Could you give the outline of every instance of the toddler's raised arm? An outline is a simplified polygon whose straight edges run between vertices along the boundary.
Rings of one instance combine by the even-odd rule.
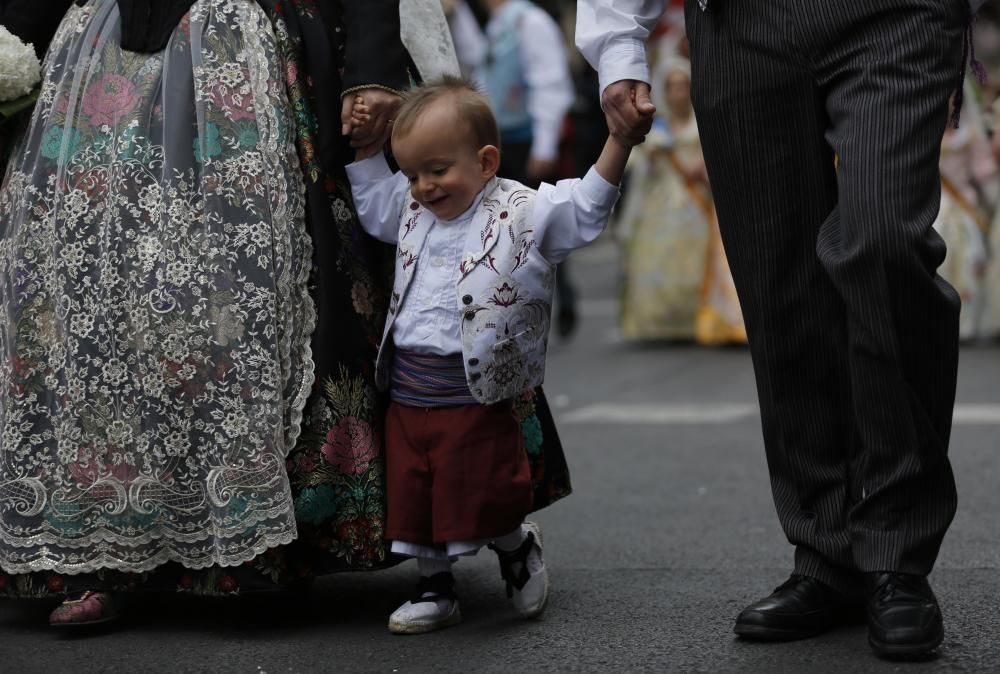
[[[532,225],[539,251],[550,263],[557,264],[566,258],[572,251],[587,245],[594,241],[606,227],[614,205],[619,197],[619,185],[631,148],[611,135],[595,165],[583,179],[563,180],[554,185],[544,184],[539,188],[532,214]]]
[[[398,243],[398,236],[400,213],[409,195],[409,186],[406,177],[400,172],[393,173],[381,152],[372,157],[354,162],[346,167],[357,212],[363,229],[372,236],[382,241],[394,244]]]

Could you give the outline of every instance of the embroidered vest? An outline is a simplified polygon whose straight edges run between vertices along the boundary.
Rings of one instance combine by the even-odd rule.
[[[490,404],[514,397],[541,384],[543,380],[556,269],[538,251],[529,220],[536,192],[514,181],[494,178],[488,183],[481,203],[474,215],[465,239],[464,254],[459,262],[461,275],[454,292],[454,307],[461,315],[462,354],[468,387],[479,403]],[[401,212],[394,285],[388,316],[376,363],[376,383],[382,391],[389,387],[392,358],[392,328],[400,307],[404,303],[434,217],[415,201],[409,199]]]

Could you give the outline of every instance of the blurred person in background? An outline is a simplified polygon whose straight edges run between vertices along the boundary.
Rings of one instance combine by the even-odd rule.
[[[462,71],[473,78],[486,94],[496,115],[501,136],[501,164],[499,173],[535,189],[543,181],[553,182],[560,178],[559,145],[565,122],[575,98],[564,34],[550,12],[558,11],[557,6],[550,3],[549,11],[528,0],[445,0],[444,4]],[[557,273],[557,312],[555,324],[557,334],[564,338],[571,335],[577,323],[576,291],[570,281],[568,264],[563,261]]]
[[[989,259],[988,234],[999,191],[997,161],[993,155],[977,94],[970,79],[965,84],[962,124],[958,128],[948,127],[943,136],[940,161],[942,188],[941,206],[933,226],[947,244],[947,253],[940,269],[940,275],[953,285],[962,300],[959,337],[966,341],[988,336],[987,316],[988,304],[987,268]]]
[[[633,166],[627,204],[623,207],[619,222],[623,253],[623,283],[621,309],[621,330],[626,340],[671,339],[696,339],[702,344],[745,343],[746,338],[736,293],[722,245],[690,95],[690,62],[682,56],[686,40],[673,40],[669,35],[661,41],[660,59],[653,72],[653,99],[659,112]]]
[[[985,309],[982,317],[981,332],[984,337],[990,339],[1000,339],[1000,208],[997,208],[992,217],[988,234],[988,248],[990,257],[985,276]],[[994,160],[1000,167],[1000,99],[993,102],[992,152]]]

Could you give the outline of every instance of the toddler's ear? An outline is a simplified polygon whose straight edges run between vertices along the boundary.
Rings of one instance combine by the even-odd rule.
[[[499,149],[493,145],[486,145],[479,150],[478,154],[483,178],[488,179],[496,175],[499,167],[500,155]]]

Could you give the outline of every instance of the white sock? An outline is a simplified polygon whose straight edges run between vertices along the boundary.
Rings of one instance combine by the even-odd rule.
[[[494,543],[497,548],[506,552],[511,552],[519,548],[527,536],[520,525],[516,530],[506,535],[495,538]]]
[[[452,573],[452,561],[445,559],[437,559],[418,557],[417,562],[420,575],[428,578],[438,573]]]
[[[438,559],[418,557],[417,560],[419,573],[423,577],[429,578],[439,573],[451,573],[452,563],[449,559]],[[440,609],[443,605],[442,602],[446,603],[452,601],[444,597],[436,597],[437,603]],[[424,592],[422,598],[434,597],[434,593],[429,592]]]

